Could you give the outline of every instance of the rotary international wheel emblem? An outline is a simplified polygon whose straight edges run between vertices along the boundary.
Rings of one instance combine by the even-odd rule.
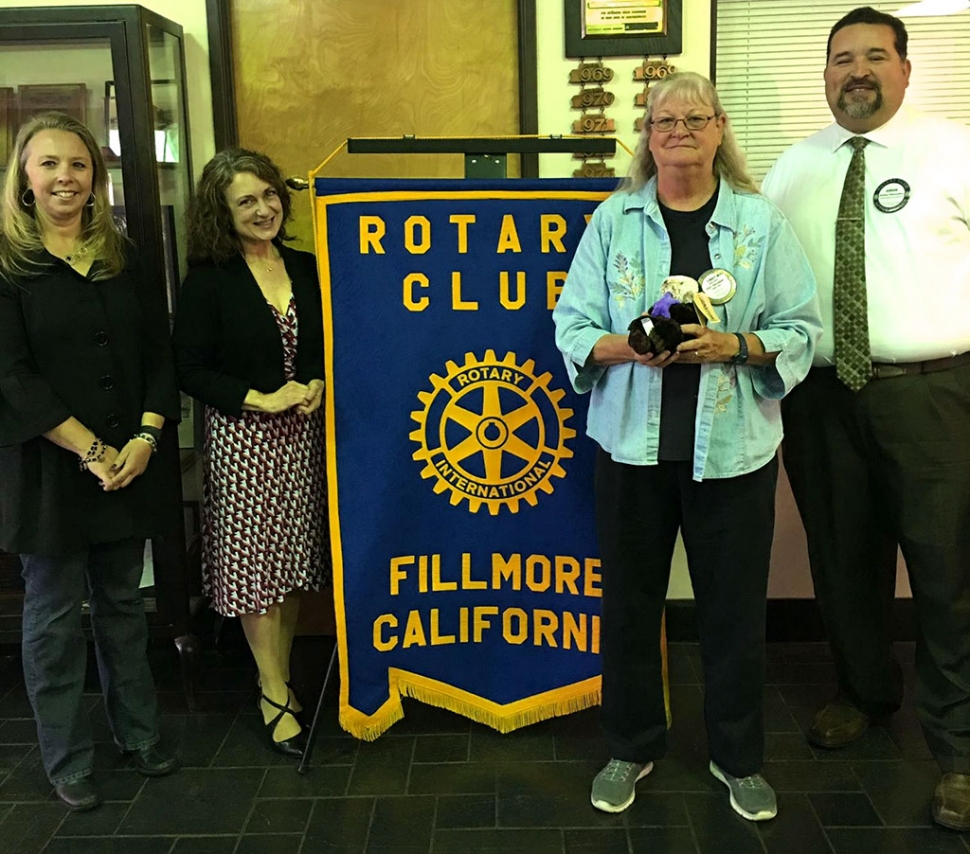
[[[447,376],[430,375],[433,391],[417,393],[423,408],[410,414],[420,426],[408,435],[421,447],[411,455],[426,464],[420,473],[423,479],[435,478],[434,491],[439,494],[451,490],[450,503],[455,506],[467,498],[469,511],[475,514],[484,503],[492,516],[504,505],[516,514],[523,499],[531,506],[538,504],[538,492],[553,493],[552,477],[566,477],[559,461],[574,456],[565,441],[576,436],[575,431],[564,425],[574,411],[558,406],[566,392],[549,388],[550,372],[535,376],[532,359],[519,366],[512,351],[499,361],[490,349],[481,361],[468,352],[461,367],[452,361],[446,362]]]

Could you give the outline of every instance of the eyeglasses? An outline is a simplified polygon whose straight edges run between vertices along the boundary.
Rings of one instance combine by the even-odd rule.
[[[692,131],[699,131],[705,128],[711,120],[715,118],[717,114],[708,116],[692,115],[682,118],[664,117],[657,119],[653,119],[648,123],[656,130],[663,133],[673,132],[678,123],[682,122],[687,130]]]

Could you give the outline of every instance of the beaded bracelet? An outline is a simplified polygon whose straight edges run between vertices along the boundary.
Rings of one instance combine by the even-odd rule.
[[[101,462],[104,460],[107,450],[106,444],[99,438],[95,437],[94,441],[83,458],[79,462],[79,467],[81,471],[87,471],[91,463]]]
[[[132,439],[138,439],[144,441],[150,445],[153,456],[157,451],[157,442],[154,436],[149,433],[142,431],[134,435]]]

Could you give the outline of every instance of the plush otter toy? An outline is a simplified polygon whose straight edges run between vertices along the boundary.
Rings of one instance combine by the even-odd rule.
[[[630,323],[628,340],[632,349],[640,355],[656,355],[665,351],[672,353],[676,351],[677,346],[687,338],[680,327],[684,324],[700,322],[693,303],[679,301],[670,292],[665,292],[653,305],[645,316],[638,317]]]

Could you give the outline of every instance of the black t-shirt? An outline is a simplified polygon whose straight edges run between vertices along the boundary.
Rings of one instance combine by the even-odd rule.
[[[659,459],[665,461],[690,461],[693,457],[696,409],[701,365],[676,363],[664,369],[662,390]],[[660,210],[671,241],[671,256],[670,275],[683,275],[697,279],[712,267],[709,250],[709,239],[706,229],[717,203],[719,184],[710,200],[695,211],[681,211],[669,209],[661,203]]]

